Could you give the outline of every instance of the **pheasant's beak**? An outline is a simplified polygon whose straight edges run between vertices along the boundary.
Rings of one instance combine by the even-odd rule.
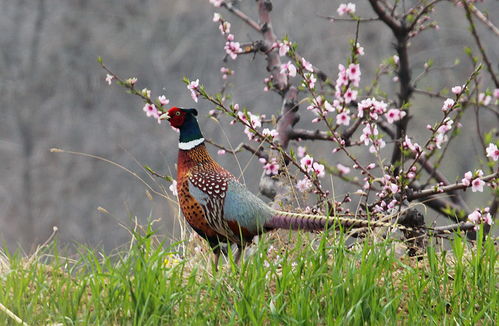
[[[168,120],[170,119],[170,115],[169,117],[168,113],[166,113],[162,114],[159,118],[159,120]]]

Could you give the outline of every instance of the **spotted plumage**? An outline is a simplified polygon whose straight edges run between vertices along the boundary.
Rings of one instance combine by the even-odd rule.
[[[347,226],[388,226],[384,223],[353,219],[342,217],[331,217],[292,213],[278,211],[271,208],[241,184],[237,180],[233,175],[218,164],[208,153],[196,117],[197,113],[196,109],[184,109],[172,107],[166,116],[172,126],[180,129],[177,175],[177,188],[180,207],[187,221],[195,231],[207,240],[214,251],[215,257],[215,266],[217,266],[220,250],[220,243],[227,242],[235,244],[239,247],[236,257],[237,261],[245,245],[251,242],[255,236],[272,229],[281,228],[288,229],[321,230],[334,222]]]

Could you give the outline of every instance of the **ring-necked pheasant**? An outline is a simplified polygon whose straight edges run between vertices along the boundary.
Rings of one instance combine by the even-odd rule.
[[[322,230],[329,224],[336,222],[346,226],[387,226],[387,223],[334,216],[330,217],[278,211],[270,207],[252,193],[231,174],[216,162],[209,154],[204,143],[204,139],[196,119],[197,113],[196,109],[188,109],[173,107],[160,119],[167,119],[172,126],[180,129],[177,175],[177,189],[180,206],[185,218],[194,230],[209,242],[215,255],[215,267],[217,267],[220,253],[220,242],[227,242],[234,243],[239,247],[234,260],[237,262],[245,246],[252,241],[255,236],[267,231],[280,228],[287,229],[297,229],[313,231]]]

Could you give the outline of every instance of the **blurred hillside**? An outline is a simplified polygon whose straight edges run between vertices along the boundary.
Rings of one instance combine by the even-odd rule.
[[[219,69],[222,65],[224,40],[212,20],[214,9],[207,0],[174,1],[170,0],[0,0],[0,177],[0,242],[10,248],[20,245],[27,249],[43,241],[57,225],[60,240],[82,242],[111,249],[125,242],[129,235],[118,223],[129,225],[131,218],[163,218],[157,226],[160,233],[178,236],[177,207],[158,197],[150,201],[145,193],[146,188],[136,178],[116,167],[97,160],[48,151],[54,147],[102,156],[123,165],[147,179],[140,165],[148,165],[160,173],[175,175],[177,136],[172,130],[145,117],[140,101],[115,86],[109,87],[104,80],[105,74],[96,61],[98,56],[120,76],[138,78],[138,88],[149,87],[155,96],[165,93],[175,106],[195,106],[182,82],[184,76],[201,81],[211,93],[218,91],[221,84]],[[348,23],[331,23],[317,15],[334,16],[340,1],[318,0],[275,0],[272,25],[280,38],[286,35],[300,46],[300,53],[331,76],[336,76],[338,63],[344,62],[349,53],[349,40],[354,37],[355,25]],[[451,66],[457,58],[462,62],[458,69],[440,71],[420,83],[420,88],[440,89],[462,83],[472,70],[463,51],[465,44],[474,47],[462,10],[446,5],[437,7],[435,16],[441,30],[422,33],[412,44],[411,57],[414,77],[421,72],[425,61],[433,57],[436,66]],[[281,109],[278,95],[262,92],[266,72],[263,57],[242,57],[227,64],[235,70],[233,93],[235,101],[255,112],[271,114]],[[380,61],[394,54],[392,35],[378,22],[361,25],[360,40],[367,54],[361,60],[363,83],[371,79]],[[471,163],[457,158],[476,154],[476,139],[462,135],[451,147],[446,173],[450,179],[472,168]],[[416,97],[413,128],[424,132],[427,121],[417,117],[439,116],[440,101]],[[210,106],[202,102],[196,105],[201,112],[200,122],[207,137],[227,145],[227,140],[216,123],[206,117]],[[226,11],[218,10],[232,22],[232,30],[239,41],[255,41],[260,37]],[[244,173],[250,189],[257,192],[261,166],[255,158]],[[246,138],[238,127],[229,126],[227,119],[221,119],[234,147]],[[320,143],[309,143],[308,147],[322,159],[338,160],[327,155],[331,151]],[[498,1],[486,1],[481,6],[492,17],[499,17]],[[355,1],[360,16],[375,17],[366,1]],[[227,155],[217,158],[235,174],[239,173],[233,157]],[[490,57],[498,59],[499,43],[484,42]],[[256,17],[254,1],[244,0],[239,5],[251,16]],[[395,84],[388,77],[380,84],[387,93],[396,94]],[[486,41],[492,34],[478,22],[478,30]],[[484,129],[497,122],[483,115]],[[251,155],[243,153],[238,157],[244,167]],[[307,112],[300,126],[310,126]],[[97,211],[98,206],[104,207],[111,215]]]

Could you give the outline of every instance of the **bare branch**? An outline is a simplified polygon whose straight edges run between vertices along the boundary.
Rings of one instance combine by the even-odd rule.
[[[481,21],[494,33],[498,36],[499,36],[499,28],[494,25],[484,14],[473,5],[470,5],[469,8],[474,15]]]
[[[464,7],[466,12],[466,16],[470,26],[471,30],[471,32],[480,51],[483,59],[489,72],[491,78],[494,82],[496,88],[499,88],[499,82],[496,75],[493,70],[491,63],[484,49],[481,41],[476,30],[471,14],[471,11],[467,2],[466,1],[462,1]]]
[[[225,1],[220,5],[226,8],[227,10],[235,15],[251,27],[258,32],[261,32],[261,28],[259,24],[239,9],[233,6],[234,5],[230,2]]]

